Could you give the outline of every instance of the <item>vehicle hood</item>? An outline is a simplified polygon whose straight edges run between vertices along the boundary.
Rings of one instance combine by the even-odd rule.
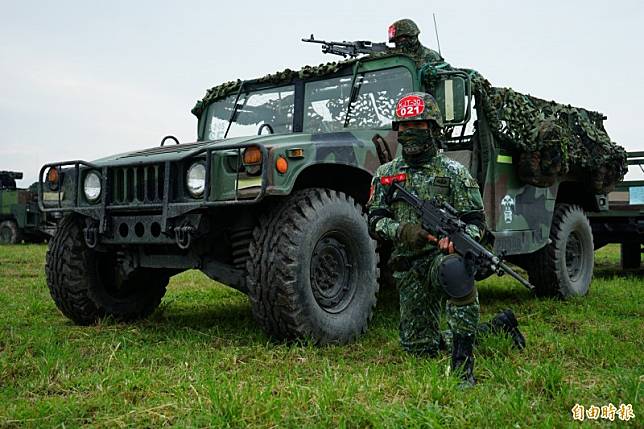
[[[250,143],[263,144],[271,147],[294,144],[302,142],[310,141],[310,134],[295,133],[293,134],[271,135],[239,137],[212,141],[200,141],[178,144],[168,144],[161,146],[109,156],[92,161],[96,165],[101,166],[108,165],[112,166],[137,164],[160,163],[170,160],[171,161],[186,157],[203,149],[220,146],[233,147]]]

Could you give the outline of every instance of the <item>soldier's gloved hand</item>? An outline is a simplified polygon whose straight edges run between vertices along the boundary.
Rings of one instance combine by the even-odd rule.
[[[416,249],[421,248],[428,242],[435,242],[436,238],[427,231],[423,229],[420,224],[408,223],[404,223],[399,226],[398,234],[398,238],[409,247]]]
[[[438,246],[440,250],[444,253],[451,254],[455,251],[453,243],[450,241],[449,237],[442,237],[438,242]]]

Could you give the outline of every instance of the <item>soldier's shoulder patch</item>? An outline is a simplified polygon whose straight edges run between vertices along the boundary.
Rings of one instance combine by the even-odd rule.
[[[372,183],[370,187],[369,197],[368,199],[367,206],[371,206],[372,202],[373,203],[375,191],[375,183]]]

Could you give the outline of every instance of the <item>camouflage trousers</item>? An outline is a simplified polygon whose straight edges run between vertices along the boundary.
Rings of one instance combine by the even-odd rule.
[[[395,273],[400,296],[400,340],[402,348],[408,352],[421,355],[434,355],[438,353],[441,339],[440,321],[443,308],[445,308],[447,322],[451,335],[475,335],[480,321],[480,308],[476,289],[469,298],[459,302],[451,299],[445,294],[437,279],[438,267],[445,255],[437,253],[415,260],[408,271]]]

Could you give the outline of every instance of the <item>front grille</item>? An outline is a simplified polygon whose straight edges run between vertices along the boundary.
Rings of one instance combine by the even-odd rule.
[[[110,203],[114,205],[139,204],[154,204],[163,202],[164,192],[164,166],[159,164],[154,165],[115,167],[110,169],[111,188]]]

